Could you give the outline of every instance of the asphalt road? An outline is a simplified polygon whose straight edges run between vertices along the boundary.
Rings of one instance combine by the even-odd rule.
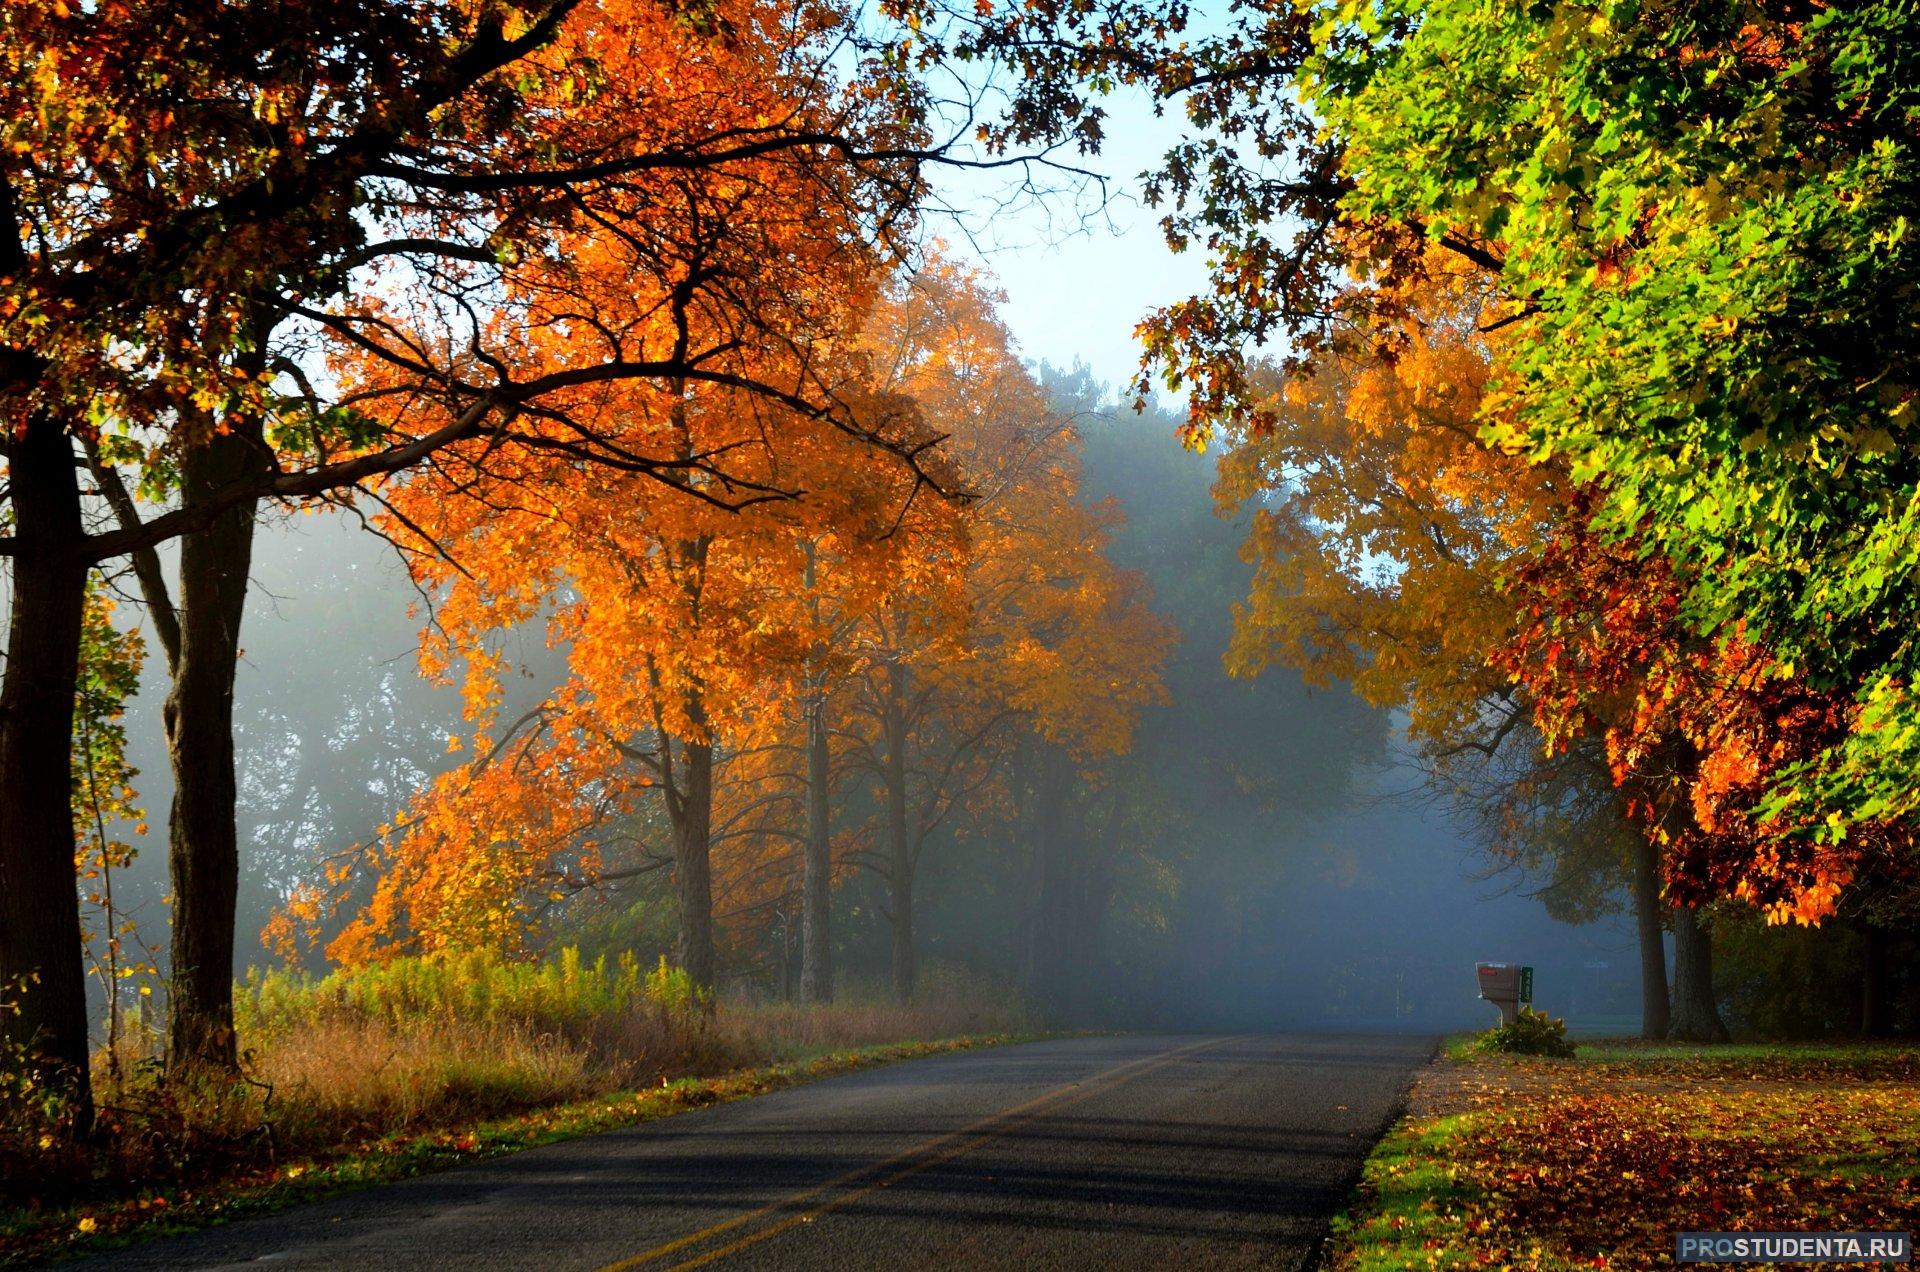
[[[253,1264],[352,1269],[654,1269],[693,1268],[867,1269],[1308,1267],[1369,1146],[1398,1108],[1412,1069],[1431,1053],[1432,1040],[1412,1037],[1283,1035],[1092,1038],[1050,1041],[907,1062],[557,1145],[137,1248],[89,1263],[102,1268],[210,1268]]]

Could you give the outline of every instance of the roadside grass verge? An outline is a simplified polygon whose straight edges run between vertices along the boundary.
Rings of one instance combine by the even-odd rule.
[[[1578,1059],[1589,1062],[1618,1063],[1668,1061],[1730,1069],[1751,1062],[1789,1062],[1801,1073],[1823,1064],[1855,1070],[1907,1064],[1914,1053],[1911,1048],[1889,1043],[1770,1043],[1748,1042],[1710,1045],[1649,1042],[1636,1039],[1609,1039],[1578,1043]]]
[[[1449,1234],[1451,1217],[1466,1200],[1456,1169],[1447,1159],[1447,1145],[1459,1131],[1463,1114],[1429,1119],[1402,1120],[1376,1146],[1363,1167],[1361,1194],[1367,1202],[1357,1214],[1341,1216],[1334,1221],[1335,1265],[1356,1272],[1389,1272],[1408,1267],[1429,1266],[1426,1251]],[[1450,1263],[1434,1263],[1430,1266],[1457,1266]]]
[[[907,1006],[853,993],[819,1006],[749,1001],[705,1002],[670,970],[590,964],[564,953],[548,964],[507,964],[490,959],[406,960],[311,980],[280,975],[243,986],[237,1014],[246,1061],[239,1081],[167,1077],[132,1044],[114,1065],[103,1055],[95,1066],[101,1109],[93,1141],[77,1149],[29,1105],[0,1105],[0,1266],[35,1261],[209,1224],[534,1145],[627,1125],[883,1063],[1032,1037],[1019,1006],[994,988],[935,975],[924,1000]]]
[[[1803,1231],[1913,1231],[1920,1226],[1920,1048],[1880,1045],[1672,1046],[1610,1041],[1583,1045],[1572,1061],[1477,1055],[1451,1045],[1416,1084],[1408,1114],[1369,1155],[1354,1206],[1336,1225],[1328,1265],[1339,1272],[1434,1268],[1633,1269],[1671,1266],[1674,1233],[1692,1230]]]

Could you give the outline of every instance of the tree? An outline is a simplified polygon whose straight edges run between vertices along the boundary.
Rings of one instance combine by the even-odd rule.
[[[1474,434],[1493,359],[1492,341],[1477,330],[1485,309],[1499,301],[1482,273],[1458,269],[1436,274],[1407,301],[1399,352],[1389,361],[1364,348],[1330,354],[1306,374],[1271,384],[1261,419],[1234,427],[1219,462],[1218,501],[1228,512],[1250,506],[1253,518],[1245,553],[1255,564],[1254,580],[1237,619],[1229,666],[1247,676],[1280,659],[1301,667],[1319,682],[1344,679],[1372,701],[1409,707],[1413,734],[1455,754],[1498,746],[1517,718],[1501,706],[1508,687],[1484,655],[1511,632],[1516,620],[1501,587],[1501,572],[1536,546],[1566,500],[1564,478],[1483,447]]]
[[[1773,773],[1769,806],[1797,833],[1836,843],[1920,805],[1913,727],[1915,481],[1908,295],[1914,276],[1912,13],[1895,4],[1808,9],[1798,5],[1496,8],[1380,6],[1386,20],[1326,57],[1315,73],[1314,103],[1346,143],[1355,185],[1345,211],[1482,243],[1516,302],[1513,353],[1489,436],[1536,459],[1555,455],[1597,491],[1593,513],[1609,535],[1673,562],[1684,624],[1706,638],[1759,645],[1786,671],[1852,702],[1852,718],[1820,749]]]
[[[923,852],[936,832],[991,796],[1006,756],[1025,733],[1037,734],[1087,759],[1126,751],[1140,709],[1164,699],[1159,673],[1174,634],[1149,608],[1139,577],[1114,569],[1104,552],[1119,517],[1115,506],[1087,507],[1079,499],[1078,438],[1016,355],[984,279],[938,260],[907,283],[880,310],[867,340],[885,374],[880,385],[918,401],[929,427],[946,437],[957,479],[970,496],[951,525],[902,522],[915,566],[850,633],[861,661],[841,702],[840,725],[850,760],[876,787],[878,849],[858,858],[886,881],[895,994],[908,1000],[916,980],[915,889]]]
[[[486,445],[452,448],[388,499],[390,529],[412,550],[416,580],[441,597],[423,637],[432,671],[465,659],[471,718],[481,739],[498,725],[504,668],[484,640],[544,616],[552,643],[567,649],[569,675],[557,689],[421,798],[364,915],[333,947],[341,957],[364,957],[376,943],[517,941],[533,894],[554,889],[557,860],[576,884],[606,877],[594,836],[635,817],[654,795],[671,850],[639,844],[640,861],[671,860],[680,905],[679,961],[701,986],[713,984],[712,864],[719,771],[736,758],[773,747],[791,692],[824,670],[819,590],[830,587],[849,604],[878,589],[860,574],[891,569],[900,552],[888,531],[929,477],[928,436],[907,403],[866,390],[853,341],[878,263],[853,224],[773,172],[719,193],[680,184],[656,204],[643,236],[681,285],[636,294],[624,253],[579,243],[541,303],[591,315],[608,339],[648,340],[650,328],[679,343],[756,342],[749,364],[761,384],[784,378],[840,405],[858,424],[796,407],[798,391],[769,404],[752,392],[679,380],[661,389],[590,387],[569,418],[594,422],[585,447],[564,434],[509,467]],[[418,410],[417,390],[372,359],[361,396],[390,410]],[[536,323],[524,357],[565,362],[570,328]],[[747,333],[736,309],[705,303],[690,282],[700,279],[734,301],[766,292]],[[475,796],[511,812],[478,835],[465,814]],[[448,889],[450,871],[488,880],[481,888]],[[633,458],[667,456],[666,468]]]
[[[162,713],[175,792],[169,814],[169,862],[174,902],[169,969],[169,1056],[177,1070],[207,1068],[230,1073],[239,1063],[232,1023],[234,918],[239,874],[234,748],[233,697],[256,511],[250,500],[230,507],[203,529],[182,536],[177,606],[151,544],[134,551],[134,571],[166,659],[171,689]],[[178,493],[183,510],[217,497],[222,488],[274,463],[258,413],[241,409],[201,428],[207,440],[182,452],[177,461]],[[92,476],[123,531],[137,532],[141,525],[138,509],[98,439],[83,442]],[[255,375],[262,373],[263,340],[244,359]]]
[[[1613,541],[1575,516],[1562,525],[1547,548],[1518,572],[1516,592],[1529,621],[1495,657],[1530,689],[1539,726],[1555,742],[1575,733],[1601,732],[1615,778],[1662,851],[1669,888],[1683,903],[1676,925],[1676,1037],[1724,1038],[1710,991],[1710,947],[1696,911],[1713,898],[1729,897],[1759,908],[1770,922],[1816,923],[1835,914],[1843,891],[1858,880],[1911,878],[1914,831],[1904,820],[1856,822],[1844,843],[1827,843],[1783,823],[1769,796],[1776,776],[1820,755],[1844,734],[1852,717],[1846,696],[1818,689],[1745,639],[1708,640],[1683,618],[1684,587],[1657,558],[1651,563],[1633,543]]]
[[[929,840],[971,811],[977,818],[999,800],[1003,766],[1029,736],[1064,759],[1049,771],[1062,797],[1082,780],[1079,763],[1126,752],[1140,708],[1165,701],[1158,673],[1172,639],[1168,627],[1148,606],[1138,579],[1115,570],[1103,559],[1103,533],[1097,523],[1039,522],[1053,543],[1071,546],[1046,561],[1038,537],[1013,539],[1007,546],[1032,550],[1031,556],[976,556],[969,566],[972,604],[960,629],[926,632],[891,606],[863,631],[868,667],[849,696],[843,729],[850,737],[850,760],[874,780],[882,809],[878,836],[882,851],[859,858],[886,882],[895,994],[904,1001],[912,996],[916,979],[915,887]],[[1032,847],[1043,854],[1060,841],[1041,837]],[[1019,560],[1018,579],[998,571]]]
[[[1298,667],[1318,684],[1346,681],[1369,702],[1406,711],[1408,730],[1435,791],[1468,814],[1496,858],[1548,870],[1547,907],[1568,917],[1588,917],[1605,894],[1629,883],[1640,933],[1644,1034],[1666,1036],[1668,1001],[1657,847],[1632,826],[1596,743],[1546,755],[1533,725],[1529,693],[1487,655],[1513,641],[1521,623],[1506,577],[1540,550],[1568,509],[1569,485],[1561,472],[1489,449],[1477,439],[1477,424],[1502,340],[1481,330],[1501,296],[1487,272],[1435,252],[1426,275],[1387,300],[1355,299],[1349,307],[1401,315],[1394,330],[1331,345],[1306,372],[1278,382],[1260,413],[1228,429],[1215,493],[1224,511],[1253,511],[1244,552],[1255,568],[1246,599],[1238,605],[1228,666],[1239,676],[1253,676],[1277,662]]]
[[[740,393],[663,393],[636,389],[609,406],[629,421],[618,442],[639,452],[730,453],[734,481],[768,489],[786,481],[821,490],[820,496],[732,507],[642,474],[620,475],[561,454],[483,476],[442,467],[393,497],[395,529],[437,546],[439,555],[415,557],[416,575],[440,596],[423,641],[428,669],[449,670],[462,661],[476,754],[421,795],[376,859],[379,875],[369,908],[331,947],[336,957],[363,958],[379,946],[519,945],[528,915],[574,888],[661,860],[670,860],[679,899],[678,961],[702,987],[714,984],[712,847],[734,814],[729,801],[755,802],[754,787],[722,777],[730,757],[771,746],[816,644],[802,581],[814,545],[845,540],[847,556],[864,569],[887,569],[886,526],[914,483],[909,474],[830,425],[800,417],[771,418]],[[486,641],[532,622],[543,623],[550,643],[567,650],[567,677],[527,713],[502,729],[499,714],[509,665]],[[669,844],[630,840],[616,862],[603,851],[646,825],[644,806],[653,800]]]
[[[830,1002],[833,992],[831,913],[832,885],[832,779],[828,713],[829,654],[844,633],[823,626],[825,618],[819,599],[818,544],[804,544],[808,614],[817,636],[809,649],[803,676],[806,773],[805,786],[806,824],[802,878],[802,990],[807,1002]]]
[[[74,1090],[86,1125],[86,1038],[65,778],[87,567],[213,524],[259,498],[310,498],[414,465],[439,448],[472,436],[525,446],[527,415],[555,422],[547,394],[634,377],[739,382],[734,346],[605,347],[529,380],[507,373],[514,360],[487,352],[504,328],[482,311],[496,297],[527,298],[530,274],[547,270],[556,232],[627,221],[651,180],[737,180],[742,164],[779,161],[796,178],[815,173],[874,227],[896,226],[920,189],[915,160],[930,153],[911,86],[882,72],[869,93],[833,94],[842,20],[822,9],[792,27],[772,13],[718,6],[684,17],[645,5],[554,0],[485,9],[372,1],[354,6],[283,4],[271,22],[213,7],[187,12],[143,6],[10,8],[0,29],[7,204],[21,231],[1,258],[0,391],[12,532],[0,537],[15,582],[0,722],[0,980],[38,979],[7,1032],[43,1056],[49,1080]],[[215,490],[136,526],[89,530],[73,444],[113,436],[137,447],[157,482],[253,418],[282,454],[239,475],[210,471]],[[256,374],[262,302],[272,314],[411,373],[440,413],[433,429],[384,434],[299,384],[298,363]],[[722,90],[695,76],[697,103],[655,90],[749,34],[782,37],[793,56],[759,64]],[[212,850],[190,908],[207,915],[202,970],[217,960],[225,854]],[[823,87],[812,108],[753,109],[798,82]],[[225,633],[216,631],[203,684],[218,717]],[[725,304],[727,291],[695,280],[690,293]],[[231,1034],[216,1019],[193,1035],[216,1041]],[[756,390],[794,400],[792,389],[757,384]],[[600,77],[603,61],[621,61],[621,76]]]
[[[136,693],[146,647],[139,631],[121,630],[114,622],[115,607],[105,581],[97,575],[91,581],[83,625],[82,672],[72,737],[73,813],[83,902],[95,911],[99,928],[89,928],[83,938],[106,1002],[108,1070],[116,1080],[120,1074],[122,982],[146,969],[130,960],[124,943],[134,929],[114,894],[114,874],[134,861],[135,847],[114,835],[118,826],[131,822],[137,835],[145,832],[133,782],[139,772],[127,761],[127,734],[123,719],[127,700]]]
[[[1585,730],[1603,733],[1614,774],[1667,851],[1669,880],[1690,904],[1722,896],[1753,904],[1773,922],[1815,923],[1833,914],[1845,887],[1863,872],[1896,869],[1911,847],[1911,830],[1901,821],[1861,824],[1845,844],[1826,844],[1781,826],[1766,797],[1774,774],[1817,754],[1846,729],[1849,715],[1844,697],[1817,690],[1749,642],[1701,638],[1682,619],[1683,589],[1669,571],[1648,563],[1633,545],[1614,542],[1574,518],[1563,524],[1540,555],[1516,572],[1516,593],[1528,621],[1495,659],[1530,688],[1539,725],[1553,744]]]

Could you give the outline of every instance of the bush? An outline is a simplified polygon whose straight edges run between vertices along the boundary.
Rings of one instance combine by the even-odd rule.
[[[1574,1046],[1567,1040],[1565,1020],[1523,1006],[1514,1022],[1496,1027],[1482,1035],[1475,1046],[1485,1052],[1571,1058],[1575,1053]]]
[[[699,989],[684,969],[670,965],[663,953],[655,970],[646,976],[645,989],[647,1000],[658,1010],[670,1019],[690,1019],[704,1017],[712,1007],[712,995]]]
[[[65,1091],[47,1085],[40,1076],[36,1062],[26,1046],[14,1041],[0,1041],[0,1193],[38,1182],[71,1174],[80,1153],[74,1137],[74,1109]],[[18,1002],[34,978],[0,983],[0,1016],[19,1012]]]
[[[644,972],[632,953],[584,964],[577,950],[569,947],[543,962],[510,961],[485,951],[394,958],[389,961],[337,969],[320,978],[285,971],[251,972],[235,998],[236,1024],[241,1036],[273,1041],[328,1023],[380,1024],[409,1029],[429,1020],[475,1025],[508,1025],[552,1032],[568,1032],[609,1017],[656,1005],[650,993],[655,976]]]
[[[488,952],[437,954],[341,968],[319,978],[286,972],[251,973],[236,996],[236,1021],[243,1044],[255,1054],[258,1076],[289,1091],[325,1087],[389,1116],[393,1101],[371,1088],[395,1084],[408,1089],[402,1104],[412,1106],[415,1090],[448,1092],[445,1105],[491,1111],[516,1104],[546,1104],[595,1086],[608,1089],[669,1076],[713,1073],[759,1060],[714,1034],[712,996],[699,992],[685,972],[665,962],[647,971],[632,953],[586,962],[570,946],[541,961],[510,961]],[[352,1078],[356,1065],[337,1066],[326,1057],[364,1053],[375,1059],[368,1078]],[[421,1071],[421,1065],[454,1069],[445,1075]],[[324,1048],[305,1045],[309,1038],[326,1038]]]

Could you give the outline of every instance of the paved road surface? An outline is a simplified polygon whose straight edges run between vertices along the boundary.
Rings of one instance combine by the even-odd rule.
[[[874,1269],[1307,1267],[1366,1150],[1398,1106],[1412,1069],[1431,1053],[1429,1038],[1295,1035],[1090,1038],[1042,1042],[907,1062],[483,1163],[119,1253],[89,1267],[204,1268],[249,1264],[350,1269],[666,1269],[683,1268]]]

